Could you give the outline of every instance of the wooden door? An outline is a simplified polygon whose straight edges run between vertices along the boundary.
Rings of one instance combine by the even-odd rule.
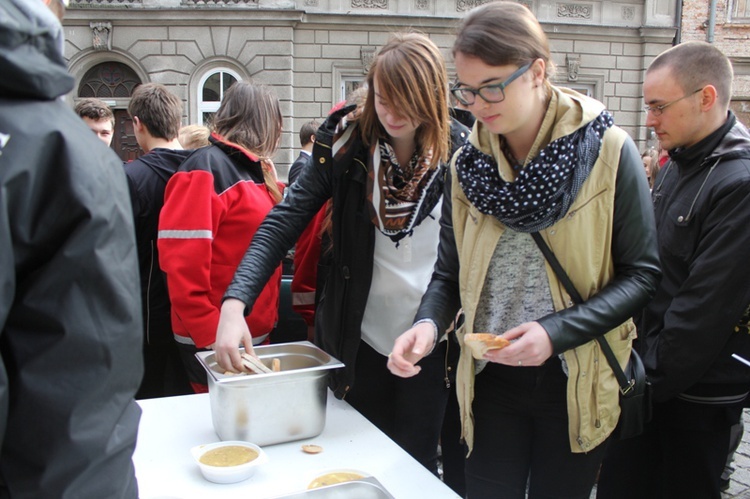
[[[133,130],[132,121],[126,109],[114,109],[115,120],[114,135],[112,146],[115,151],[124,162],[129,162],[139,157],[143,152],[138,145]]]

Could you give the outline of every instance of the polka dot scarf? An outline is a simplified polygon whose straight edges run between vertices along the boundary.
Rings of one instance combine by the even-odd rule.
[[[493,216],[512,230],[529,233],[546,229],[562,218],[567,212],[597,160],[604,132],[613,125],[612,116],[605,110],[593,121],[569,135],[554,140],[520,171],[515,181],[507,182],[501,178],[494,158],[480,151],[468,143],[463,147],[456,160],[457,179],[468,199],[481,213]]]

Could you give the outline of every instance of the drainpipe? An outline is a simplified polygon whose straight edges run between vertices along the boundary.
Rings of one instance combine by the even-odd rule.
[[[717,0],[711,0],[710,5],[709,16],[707,30],[707,43],[714,43],[714,34],[716,19],[716,12]]]
[[[676,20],[677,28],[673,45],[677,45],[681,43],[682,20],[683,2],[682,0],[677,2],[677,7]]]

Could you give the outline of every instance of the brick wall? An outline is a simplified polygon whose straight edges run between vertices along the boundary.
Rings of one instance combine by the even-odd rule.
[[[750,125],[750,19],[737,19],[733,14],[734,1],[744,2],[750,7],[748,0],[716,0],[716,6],[714,30],[712,43],[728,56],[732,62],[735,72],[735,78],[733,84],[733,97],[731,108],[744,124]],[[684,0],[682,16],[682,41],[695,40],[708,41],[709,32],[708,25],[710,10],[710,2],[705,0]]]

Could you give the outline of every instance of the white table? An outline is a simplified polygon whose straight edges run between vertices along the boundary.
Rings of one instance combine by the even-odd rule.
[[[397,499],[427,498],[436,499],[459,497],[344,401],[337,400],[329,391],[325,429],[319,437],[263,447],[270,460],[250,479],[236,484],[214,484],[204,479],[190,453],[192,446],[214,442],[219,440],[213,428],[208,394],[153,399],[138,401],[143,411],[138,436],[138,442],[133,456],[141,499],[173,498],[188,499],[266,499],[304,490],[312,479],[320,473],[341,468],[362,470],[376,477],[387,490]],[[309,443],[321,445],[325,450],[319,454],[307,454],[301,451],[301,445]]]

